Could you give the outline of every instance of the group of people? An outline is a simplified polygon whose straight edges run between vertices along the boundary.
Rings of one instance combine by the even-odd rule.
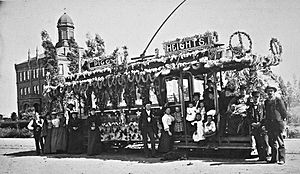
[[[218,131],[218,135],[222,136],[226,134],[233,135],[252,135],[254,136],[259,157],[259,161],[267,161],[268,146],[271,146],[271,159],[269,163],[285,164],[285,148],[283,139],[284,121],[287,116],[286,107],[281,97],[276,96],[274,92],[278,91],[275,87],[269,86],[264,89],[267,97],[263,99],[260,92],[254,91],[249,95],[247,95],[245,86],[240,86],[240,90],[239,95],[232,95],[235,91],[227,86],[222,93],[218,94],[219,100],[220,127]],[[147,157],[151,156],[155,156],[155,138],[159,138],[158,152],[168,152],[172,150],[173,142],[173,135],[183,133],[183,118],[179,108],[175,108],[175,111],[172,115],[170,107],[165,107],[163,115],[161,119],[162,126],[160,138],[157,136],[158,130],[156,121],[151,109],[151,104],[147,103],[143,112],[139,120],[139,128],[142,134],[144,146],[144,150]],[[191,134],[196,143],[216,134],[216,112],[213,104],[214,94],[212,90],[208,90],[204,92],[204,100],[199,100],[200,94],[194,94],[194,102],[190,102],[186,112],[186,122],[187,134]],[[149,153],[148,142],[148,136],[151,143],[151,154]]]
[[[73,105],[69,104],[67,108],[65,113],[58,113],[54,112],[46,115],[42,117],[36,112],[34,108],[31,108],[30,111],[32,118],[28,125],[28,129],[33,131],[33,135],[35,140],[36,150],[37,155],[43,154],[60,153],[79,154],[84,152],[84,131],[83,127],[85,126],[84,122],[78,118],[78,112],[73,110]],[[86,123],[88,130],[87,135],[88,133],[87,155],[95,155],[101,152],[100,132],[99,128],[100,124],[99,117],[96,116],[96,110],[92,108]]]
[[[267,161],[268,146],[271,146],[271,158],[270,163],[285,164],[285,148],[283,139],[284,121],[287,116],[286,108],[282,99],[274,94],[278,90],[274,87],[268,86],[265,91],[267,97],[263,100],[260,92],[255,91],[248,95],[245,86],[240,86],[239,95],[231,95],[235,92],[233,89],[226,87],[223,92],[218,94],[219,100],[219,113],[215,112],[214,91],[209,88],[205,89],[203,95],[204,100],[200,100],[200,93],[193,94],[193,102],[190,102],[186,110],[186,118],[183,117],[179,107],[175,107],[175,112],[171,114],[171,108],[167,106],[163,108],[163,113],[160,121],[162,126],[160,138],[158,135],[158,126],[156,118],[151,108],[151,102],[145,103],[145,108],[141,113],[138,126],[143,139],[144,151],[147,157],[156,156],[155,139],[159,139],[158,152],[165,153],[171,151],[173,147],[173,141],[174,134],[182,135],[184,131],[184,119],[186,119],[186,133],[192,136],[194,142],[200,142],[205,139],[215,135],[217,130],[216,123],[217,119],[215,115],[220,114],[220,126],[218,130],[218,135],[222,136],[226,134],[233,135],[249,135],[250,132],[254,137],[260,161]],[[33,131],[36,147],[37,154],[44,153],[58,153],[62,152],[73,153],[83,153],[83,127],[82,120],[78,118],[78,113],[74,111],[72,105],[69,105],[65,114],[54,113],[41,117],[32,108],[31,113],[33,118],[28,125],[28,129]],[[88,133],[87,155],[91,155],[100,154],[102,147],[99,127],[100,125],[100,119],[96,114],[96,110],[92,108],[86,122]],[[148,144],[149,139],[151,143],[151,151],[149,151]]]
[[[247,93],[247,87],[242,84],[239,88],[239,94],[235,95],[234,89],[227,87],[219,94],[220,127],[218,131],[219,136],[234,135],[241,136],[249,135],[253,135],[254,137],[259,157],[259,161],[267,161],[268,149],[269,145],[271,148],[271,159],[269,163],[285,164],[285,148],[283,138],[284,122],[287,116],[286,107],[281,97],[275,95],[277,88],[273,86],[267,86],[265,89],[265,95],[264,95],[258,91],[254,91],[250,94]]]
[[[175,107],[175,112],[171,114],[171,108],[167,106],[163,108],[163,113],[160,121],[162,126],[160,133],[161,133],[159,138],[158,134],[158,127],[156,118],[153,113],[151,109],[151,101],[145,105],[145,109],[141,113],[139,120],[139,128],[143,138],[144,150],[146,157],[152,157],[156,156],[155,139],[159,139],[158,152],[161,153],[165,153],[170,152],[173,148],[174,139],[174,135],[183,135],[184,129],[183,117],[179,107]],[[214,134],[216,130],[216,126],[214,121],[212,120],[215,115],[215,110],[210,110],[207,114],[206,120],[204,123],[200,113],[196,113],[196,110],[192,103],[191,103],[187,109],[188,111],[190,107],[193,111],[193,119],[187,120],[187,124],[191,126],[193,125],[197,128],[193,132],[193,138],[195,142],[202,140]],[[151,146],[151,152],[149,151],[148,144],[148,140],[150,140]],[[190,117],[189,112],[186,118]]]

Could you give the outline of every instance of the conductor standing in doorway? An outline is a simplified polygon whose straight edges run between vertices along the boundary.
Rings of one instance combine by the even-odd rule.
[[[145,110],[143,110],[139,119],[139,128],[141,132],[143,138],[144,150],[146,157],[154,157],[155,155],[155,135],[157,135],[157,122],[151,110],[151,102],[147,102],[145,106]],[[150,138],[151,146],[151,154],[149,154],[148,143],[148,137]]]

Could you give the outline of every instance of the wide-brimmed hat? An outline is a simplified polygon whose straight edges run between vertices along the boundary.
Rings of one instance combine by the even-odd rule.
[[[71,111],[71,114],[78,114],[78,111]]]
[[[275,93],[277,90],[277,88],[273,86],[267,86],[264,91],[267,92],[268,89],[270,89],[274,90]]]
[[[196,96],[200,97],[200,93],[199,92],[195,92],[193,95],[193,97]]]
[[[57,115],[59,113],[57,112],[52,112],[51,115]]]
[[[226,91],[234,92],[235,91],[234,87],[228,86],[226,86],[225,88],[225,92]]]
[[[254,91],[250,94],[252,94],[252,96],[260,96],[260,92],[258,91]]]
[[[207,116],[215,116],[216,114],[216,110],[210,110],[207,112]]]

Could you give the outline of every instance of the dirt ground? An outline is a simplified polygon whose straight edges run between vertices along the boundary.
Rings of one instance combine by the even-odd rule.
[[[245,159],[230,159],[211,157],[192,157],[187,160],[175,161],[161,161],[160,158],[144,158],[141,152],[106,152],[101,155],[93,157],[88,157],[84,155],[69,155],[65,154],[41,156],[35,156],[34,149],[34,140],[32,139],[0,139],[0,174],[12,173],[25,174],[45,173],[58,174],[62,173],[67,174],[95,173],[124,174],[153,174],[158,173],[162,174],[167,173],[198,173],[250,173],[255,173],[259,174],[270,173],[300,173],[300,139],[288,139],[285,141],[287,149],[287,159],[285,165],[269,164],[262,162],[256,162],[257,158]]]

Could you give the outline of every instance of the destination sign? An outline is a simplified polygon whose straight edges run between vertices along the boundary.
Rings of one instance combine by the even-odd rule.
[[[115,59],[109,58],[104,58],[102,59],[94,59],[90,61],[89,62],[89,67],[91,70],[100,69],[108,68],[112,66],[112,64],[115,64]]]
[[[212,32],[208,32],[203,35],[196,35],[191,37],[187,37],[182,39],[177,39],[173,41],[165,42],[164,41],[163,45],[165,52],[166,55],[171,55],[176,54],[183,53],[188,51],[199,50],[206,48],[210,46],[217,41],[217,34],[216,32],[210,33]]]

